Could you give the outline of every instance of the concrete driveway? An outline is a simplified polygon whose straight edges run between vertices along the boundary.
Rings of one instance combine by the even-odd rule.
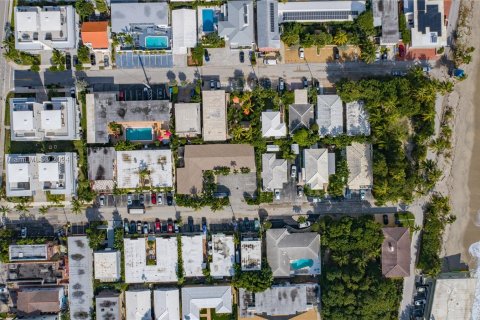
[[[239,174],[232,174],[225,176],[220,175],[217,177],[218,187],[218,192],[230,192],[230,202],[234,211],[239,210],[247,205],[244,199],[244,195],[253,196],[257,186],[256,181],[256,173],[252,172],[251,173],[245,174],[237,173]]]
[[[234,50],[226,47],[224,48],[206,48],[210,56],[210,61],[206,62],[204,59],[203,67],[214,66],[228,66],[235,69],[235,66],[246,66],[250,65],[249,56],[249,49],[238,50]],[[244,51],[244,63],[241,63],[239,57],[240,51]]]

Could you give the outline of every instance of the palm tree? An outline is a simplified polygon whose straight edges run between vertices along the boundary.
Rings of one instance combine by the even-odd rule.
[[[9,207],[3,205],[1,206],[0,207],[0,212],[3,217],[7,215],[9,213],[10,209]]]
[[[336,45],[341,46],[347,44],[348,40],[348,35],[344,30],[340,31],[335,35],[334,40],[333,40]]]
[[[83,203],[82,201],[77,199],[73,199],[71,202],[71,209],[74,214],[80,214],[82,211]]]
[[[29,212],[29,210],[27,204],[24,202],[20,202],[22,203],[17,203],[15,206],[15,208],[20,214]]]
[[[38,212],[39,210],[39,213],[43,215],[47,213],[49,209],[49,206],[40,206]]]

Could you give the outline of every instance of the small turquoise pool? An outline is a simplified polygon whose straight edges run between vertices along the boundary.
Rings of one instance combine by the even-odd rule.
[[[202,12],[203,28],[202,26],[203,32],[212,32],[215,30],[214,27],[215,22],[216,24],[216,19],[214,10],[210,9],[203,9]]]
[[[145,39],[145,47],[148,49],[165,49],[169,47],[169,41],[168,37],[164,36],[146,36]]]
[[[126,140],[131,141],[152,141],[153,137],[152,128],[127,128],[126,131]]]
[[[313,260],[311,259],[297,259],[299,260],[295,260],[290,263],[291,267],[293,270],[297,270],[308,267],[312,267],[313,265]]]

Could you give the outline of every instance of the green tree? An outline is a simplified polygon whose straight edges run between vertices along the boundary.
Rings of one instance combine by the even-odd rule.
[[[197,45],[197,46],[192,49],[192,59],[194,63],[198,66],[202,66],[203,64],[203,59],[205,50],[203,46],[200,44]]]
[[[105,1],[106,0],[95,0],[95,4],[96,8],[100,13],[104,13],[108,12],[108,7]]]
[[[43,215],[47,213],[50,207],[48,206],[42,206],[40,207],[39,208],[39,213]]]
[[[83,206],[83,201],[82,201],[78,199],[72,199],[71,204],[71,209],[72,213],[76,214],[80,214],[82,212]]]
[[[407,23],[405,15],[401,14],[400,16],[399,14],[399,30],[401,34],[402,41],[406,44],[410,44],[411,40],[411,32],[409,28],[407,28]]]
[[[75,7],[78,14],[82,19],[82,20],[90,16],[94,13],[95,9],[93,3],[87,0],[77,0],[75,3]]]
[[[365,63],[370,64],[374,62],[376,58],[376,47],[374,43],[370,41],[366,40],[360,44],[361,52],[360,57]]]
[[[86,232],[87,238],[88,236],[89,244],[90,248],[95,251],[99,250],[103,247],[106,237],[106,231],[105,229],[101,229],[97,228],[103,223],[94,223],[92,222],[87,229]]]
[[[78,47],[77,54],[79,62],[85,64],[90,63],[90,50],[87,46],[83,45],[82,45]]]
[[[262,267],[260,271],[248,271],[242,272],[240,265],[238,264],[235,265],[235,274],[233,278],[232,283],[235,287],[239,288],[243,288],[250,292],[262,292],[271,287],[273,283],[273,274],[271,269],[266,259],[263,259],[262,263]]]
[[[348,35],[345,31],[341,30],[335,34],[333,41],[336,45],[341,46],[346,45],[348,42]]]
[[[54,49],[52,53],[52,56],[51,61],[54,67],[55,65],[57,71],[63,71],[65,70],[65,66],[66,58],[64,54],[60,51],[56,49]]]
[[[4,205],[1,205],[0,208],[0,213],[3,217],[7,216],[10,211],[10,208]]]
[[[358,28],[364,35],[368,37],[370,36],[374,36],[376,33],[373,22],[373,14],[372,10],[367,10],[365,11],[359,15],[355,21],[355,23]]]
[[[281,35],[281,40],[288,46],[292,46],[300,43],[300,34],[302,31],[303,27],[299,24],[295,22],[293,23],[288,23],[283,25],[283,31]]]
[[[303,147],[307,147],[314,143],[315,142],[315,138],[309,130],[305,128],[301,128],[295,132],[292,138],[293,142],[297,143],[298,145]]]

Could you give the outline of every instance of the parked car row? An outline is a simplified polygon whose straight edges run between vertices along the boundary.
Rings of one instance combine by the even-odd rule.
[[[138,221],[133,220],[129,222],[128,219],[124,219],[124,230],[125,234],[140,234],[165,233],[173,234],[174,233],[179,233],[179,224],[171,219],[169,219],[166,221],[160,221],[160,219],[156,219],[154,223]]]
[[[150,203],[147,204],[156,205],[162,205],[166,204],[169,206],[173,206],[173,194],[170,192],[165,193],[161,192],[159,193],[153,192],[151,193],[142,193],[138,194],[128,193],[125,199],[125,195],[110,195],[104,194],[100,195],[97,199],[97,204],[101,207],[103,206],[124,205],[126,200],[127,207],[136,206],[144,206],[146,201]]]

